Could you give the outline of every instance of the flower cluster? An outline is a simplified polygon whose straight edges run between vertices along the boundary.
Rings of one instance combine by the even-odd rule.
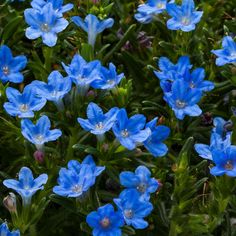
[[[133,226],[136,229],[143,229],[148,226],[148,222],[143,219],[151,213],[153,209],[153,205],[149,202],[150,194],[156,192],[159,187],[158,181],[151,177],[150,171],[144,166],[139,166],[135,171],[135,173],[128,171],[122,172],[120,175],[120,184],[127,188],[120,193],[119,198],[115,198],[114,201],[119,211],[115,212],[112,204],[108,204],[99,208],[97,212],[95,211],[90,213],[87,217],[87,222],[89,226],[93,228],[93,236],[106,235],[114,235],[121,236],[122,234],[120,228],[125,224]]]
[[[202,144],[195,144],[195,149],[198,153],[200,157],[210,160],[214,162],[215,166],[211,168],[210,173],[213,175],[218,176],[226,174],[226,175],[236,177],[236,146],[231,145],[232,129],[233,124],[231,121],[227,121],[217,116],[214,120],[214,127],[211,133],[210,145]]]
[[[159,156],[163,156],[167,153],[168,149],[166,145],[162,142],[169,136],[170,131],[168,127],[162,125],[156,126],[157,118],[155,118],[151,121],[146,124],[146,119],[144,115],[138,114],[133,116],[129,118],[125,109],[119,109],[115,107],[111,109],[105,114],[99,106],[94,103],[90,103],[87,108],[87,115],[88,119],[78,118],[78,122],[84,130],[88,131],[93,134],[97,135],[100,140],[104,138],[104,134],[112,128],[113,133],[122,146],[126,147],[129,150],[133,150],[139,145],[144,145],[147,150],[155,157]]]
[[[138,10],[137,8],[138,13],[136,15],[135,13],[135,18],[140,22],[145,24],[149,23],[159,14],[165,11],[166,10],[167,12],[172,18],[167,21],[167,28],[171,30],[181,30],[185,32],[188,32],[193,30],[197,27],[195,25],[199,22],[204,12],[200,11],[196,11],[195,9],[195,5],[193,0],[183,0],[181,6],[177,5],[174,1],[167,2],[167,0],[146,0],[148,1],[144,4],[139,5]]]
[[[169,105],[175,113],[176,117],[181,120],[184,119],[185,115],[194,116],[199,116],[202,112],[197,104],[200,100],[204,93],[211,91],[214,87],[214,82],[204,80],[205,76],[205,70],[202,68],[197,68],[191,71],[192,66],[188,56],[183,56],[179,58],[178,63],[174,64],[166,57],[161,57],[159,61],[159,67],[161,71],[154,71],[155,75],[159,78],[161,87],[164,93],[164,99]]]
[[[53,192],[58,195],[66,197],[71,197],[78,198],[83,196],[90,188],[92,186],[95,184],[96,178],[98,176],[102,173],[105,168],[105,167],[96,166],[94,162],[93,158],[91,155],[87,155],[81,164],[77,161],[76,160],[72,160],[68,162],[68,169],[64,168],[60,169],[58,181],[58,186],[53,187]]]

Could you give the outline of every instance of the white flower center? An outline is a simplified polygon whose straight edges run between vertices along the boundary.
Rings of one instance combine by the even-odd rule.
[[[4,66],[3,65],[2,70],[4,74],[4,75],[8,75],[9,74],[9,70],[8,66]]]
[[[182,24],[187,26],[188,25],[190,24],[190,19],[186,17],[183,17],[181,20]]]
[[[125,130],[121,131],[121,135],[124,137],[128,137],[129,135],[129,133],[127,129],[123,129]]]
[[[177,99],[176,104],[177,108],[181,108],[180,109],[185,107],[186,105],[186,103],[184,101],[178,100]]]
[[[126,209],[125,211],[124,209],[124,214],[126,218],[131,219],[132,218],[134,214],[132,209]]]
[[[51,94],[52,97],[56,97],[58,93],[58,92],[54,90]]]
[[[100,122],[96,124],[95,127],[95,128],[100,130],[103,129],[104,126],[102,122]]]
[[[236,52],[232,52],[230,55],[230,56],[232,59],[236,59]]]
[[[224,167],[225,167],[226,170],[233,170],[234,166],[233,168],[233,164],[232,161],[227,161],[227,162]]]
[[[106,228],[110,226],[110,222],[109,218],[105,217],[100,221],[100,225],[104,228]]]
[[[44,136],[42,135],[38,135],[34,138],[39,142],[42,142],[44,140]]]
[[[195,88],[195,85],[192,81],[190,84],[190,88]]]
[[[27,112],[29,108],[27,104],[21,104],[19,108],[21,112]]]
[[[45,23],[41,25],[41,30],[44,32],[49,32],[50,30],[50,28],[48,24],[46,23]]]
[[[137,190],[142,193],[144,193],[145,192],[147,187],[145,183],[142,183],[137,186]]]
[[[107,84],[112,85],[114,84],[114,80],[107,80]]]
[[[155,6],[159,9],[161,9],[165,8],[165,4],[161,3],[159,3]]]
[[[83,191],[83,189],[81,185],[76,184],[76,186],[75,184],[72,188],[72,191],[76,193],[82,193]]]

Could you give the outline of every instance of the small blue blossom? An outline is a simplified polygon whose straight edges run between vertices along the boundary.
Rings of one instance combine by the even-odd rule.
[[[50,47],[52,47],[56,45],[57,39],[57,33],[58,33],[64,30],[68,25],[69,24],[67,20],[62,17],[59,17],[57,12],[53,9],[53,5],[50,3],[48,3],[43,6],[41,10],[34,9],[34,8],[24,10],[24,14],[26,23],[31,27],[26,28],[26,32],[25,34],[27,38],[32,40],[37,38],[42,37],[43,43]]]
[[[159,183],[158,182],[155,178],[151,178],[151,173],[148,168],[147,168],[144,166],[139,166],[135,171],[135,173],[128,171],[121,172],[120,177],[120,184],[128,189],[134,189],[138,191],[140,195],[142,200],[148,201],[150,198],[150,194],[156,192],[159,187]]]
[[[122,214],[119,212],[115,212],[114,207],[110,204],[106,204],[105,206],[99,207],[97,211],[90,212],[86,219],[86,221],[91,228],[93,228],[92,236],[96,236],[108,235],[113,236],[121,236],[122,232],[120,228],[124,225],[124,220]]]
[[[103,135],[103,134],[111,129],[113,125],[116,120],[117,112],[118,114],[119,109],[115,107],[115,108],[110,109],[107,113],[103,114],[103,112],[101,108],[97,105],[96,104],[91,102],[88,106],[87,109],[87,115],[88,119],[86,119],[78,118],[78,121],[84,130],[89,131],[94,134],[97,135]]]
[[[205,70],[202,68],[198,68],[194,70],[193,70],[191,74],[189,71],[186,71],[185,75],[184,76],[184,80],[189,84],[190,88],[194,89],[198,89],[203,92],[208,92],[214,89],[214,83],[210,81],[204,80],[205,76]]]
[[[167,153],[168,149],[168,147],[162,142],[165,141],[167,139],[170,133],[170,129],[167,127],[163,125],[160,125],[156,126],[157,120],[159,118],[154,118],[154,119],[146,124],[146,128],[149,128],[151,131],[151,133],[147,140],[143,142],[145,148],[155,157],[159,157],[163,156]]]
[[[213,127],[213,132],[217,134],[223,139],[230,139],[232,134],[232,130],[231,130],[233,125],[232,121],[228,120],[230,121],[225,121],[224,119],[220,117],[216,117],[216,119],[215,117],[213,121],[214,129]]]
[[[0,235],[3,236],[20,236],[20,234],[19,230],[13,231],[11,233],[6,223],[2,223],[0,226]]]
[[[192,67],[191,63],[190,65],[190,60],[188,56],[181,56],[176,64],[173,64],[169,59],[165,57],[161,57],[159,60],[158,65],[161,71],[154,71],[154,74],[158,77],[160,81],[160,85],[164,92],[169,92],[171,91],[172,83],[177,79],[182,79],[188,70],[189,71]]]
[[[91,86],[96,89],[105,89],[109,90],[112,89],[119,84],[121,80],[124,76],[124,73],[119,74],[119,75],[117,74],[115,65],[112,63],[109,64],[109,69],[102,67],[100,73],[100,77],[92,82]]]
[[[19,173],[19,181],[12,179],[4,180],[3,183],[6,187],[15,190],[21,197],[23,201],[23,205],[28,205],[31,203],[31,199],[34,194],[39,190],[45,189],[44,188],[44,183],[45,185],[48,179],[48,175],[46,174],[42,174],[36,178],[34,179],[32,172],[29,168],[25,167],[22,167]]]
[[[21,83],[24,79],[23,75],[19,72],[22,70],[26,67],[27,62],[27,58],[25,56],[21,56],[13,57],[12,53],[10,49],[10,48],[5,45],[2,45],[0,48],[0,80],[4,83],[9,82],[7,81],[14,83]]]
[[[168,13],[172,18],[167,21],[167,28],[171,30],[181,30],[185,32],[188,32],[193,30],[197,27],[195,25],[199,22],[204,12],[200,11],[195,11],[195,5],[193,0],[183,0],[181,6],[177,5],[174,3],[167,4],[167,11]]]
[[[55,129],[51,130],[50,131],[51,123],[48,117],[44,115],[38,120],[36,124],[33,124],[31,120],[27,119],[23,119],[21,122],[21,131],[23,136],[30,142],[34,144],[35,144],[38,149],[42,149],[45,142],[54,141],[58,139],[62,134],[62,133],[59,129]]]
[[[216,65],[218,66],[222,66],[226,64],[235,63],[236,63],[236,44],[233,39],[233,38],[229,36],[225,36],[222,43],[223,49],[214,50],[210,51],[215,54],[218,58],[216,60]]]
[[[36,92],[38,96],[50,101],[54,102],[57,106],[61,111],[64,107],[63,102],[62,100],[65,95],[70,92],[72,84],[71,79],[67,77],[65,79],[61,74],[61,73],[57,71],[52,71],[54,72],[51,72],[48,78],[48,82],[47,84],[43,82],[39,81],[34,81],[33,84],[36,88]]]
[[[131,225],[136,229],[143,229],[147,227],[148,226],[148,222],[143,219],[145,217],[149,215],[153,209],[153,207],[151,203],[146,201],[143,201],[140,199],[140,195],[137,190],[131,189],[129,190],[124,190],[119,196],[119,198],[114,199],[114,201],[118,208],[122,213],[125,221],[127,225]]]
[[[90,14],[86,16],[84,20],[77,16],[72,17],[72,21],[79,27],[83,29],[88,35],[88,43],[94,47],[96,41],[97,35],[105,30],[105,29],[113,27],[114,21],[112,18],[105,19],[107,20],[100,21],[95,15]]]
[[[53,7],[54,10],[61,16],[62,16],[62,14],[66,12],[71,10],[73,8],[73,4],[69,3],[70,4],[63,5],[64,0],[34,0],[31,2],[31,6],[35,9],[40,10],[48,3],[51,3]]]
[[[214,150],[212,154],[213,160],[213,161],[215,164],[215,166],[210,169],[210,173],[213,175],[218,176],[224,175],[224,174],[232,177],[236,177],[236,146],[230,146],[232,147],[228,147],[225,152],[217,150]]]
[[[46,99],[38,97],[34,93],[32,85],[30,84],[25,87],[22,93],[21,93],[17,90],[13,88],[9,87],[6,90],[6,95],[9,101],[4,103],[4,108],[9,115],[13,116],[17,116],[20,118],[29,118],[34,117],[34,111],[38,111],[42,109],[45,105],[46,103]]]
[[[82,164],[75,160],[72,160],[68,162],[68,169],[62,167],[59,173],[58,184],[60,185],[53,187],[53,192],[61,196],[68,197],[80,197],[89,190],[89,188],[95,184],[96,177],[101,174],[101,173],[104,169],[104,167],[96,167],[96,166],[91,156],[87,156]]]
[[[122,109],[118,112],[117,116],[117,120],[113,126],[113,132],[121,144],[122,145],[128,149],[131,150],[135,149],[136,145],[140,143],[142,143],[150,136],[150,132],[151,132],[149,128],[144,129],[145,127],[146,120],[145,116],[144,116],[140,114],[135,115],[130,118],[128,118],[127,113],[125,109]]]
[[[90,85],[94,80],[99,79],[100,79],[100,71],[101,65],[100,61],[96,60],[90,62],[86,62],[80,55],[76,54],[73,58],[70,65],[66,66],[63,62],[62,64],[65,70],[69,77],[76,85],[80,94],[84,95],[87,91]]]
[[[150,23],[156,15],[160,14],[161,13],[166,10],[166,8],[167,0],[149,0],[144,4],[142,4],[138,6],[137,12],[135,15],[136,20],[144,24]]]
[[[189,85],[184,82],[186,81],[181,80],[177,79],[179,80],[174,81],[171,92],[165,94],[164,98],[168,103],[172,109],[175,113],[176,117],[181,120],[183,120],[185,116],[185,115],[194,116],[199,116],[202,112],[202,111],[197,104],[200,100],[202,95],[201,91],[197,90],[190,89]]]

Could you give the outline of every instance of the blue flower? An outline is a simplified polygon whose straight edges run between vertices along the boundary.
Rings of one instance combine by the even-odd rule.
[[[76,85],[79,91],[83,96],[88,89],[91,83],[95,80],[100,78],[100,74],[99,76],[101,65],[100,61],[96,60],[90,62],[86,62],[80,55],[76,54],[73,58],[70,65],[66,66],[63,62],[62,64],[65,70],[69,77]]]
[[[136,229],[143,229],[147,227],[148,226],[148,222],[143,219],[145,217],[149,215],[153,209],[153,207],[151,203],[146,201],[142,201],[140,198],[140,194],[136,190],[130,189],[132,190],[124,190],[119,196],[119,198],[115,199],[114,200],[114,201],[118,208],[122,213],[125,221],[127,225],[131,225]]]
[[[8,87],[6,90],[6,95],[9,101],[9,102],[4,103],[4,108],[9,115],[13,116],[17,116],[20,118],[29,118],[34,117],[34,111],[38,111],[44,107],[46,103],[46,99],[37,97],[34,93],[32,85],[30,84],[24,88],[23,93],[21,93],[17,90],[13,88]]]
[[[225,121],[224,119],[220,117],[216,117],[216,119],[215,117],[213,121],[214,129],[213,127],[213,132],[217,134],[223,139],[228,139],[228,138],[230,139],[232,134],[232,130],[231,130],[233,125],[232,121],[228,120],[230,121]]]
[[[112,89],[119,84],[121,80],[124,76],[124,73],[119,74],[119,75],[117,74],[115,65],[112,63],[109,64],[109,69],[108,69],[104,67],[101,68],[100,78],[97,79],[92,82],[91,86],[96,89],[108,89],[108,90]]]
[[[48,82],[47,84],[43,82],[39,81],[34,81],[33,84],[36,88],[36,91],[37,95],[41,97],[46,99],[46,100],[54,102],[58,107],[59,109],[63,109],[64,107],[63,102],[62,100],[65,95],[70,92],[72,84],[71,79],[69,78],[64,78],[61,74],[61,73],[57,71],[52,71],[54,72],[51,72],[48,78]]]
[[[151,22],[155,16],[163,12],[166,8],[167,0],[149,0],[144,4],[139,5],[138,9],[137,10],[138,14],[137,12],[135,15],[136,20],[142,23],[146,24]]]
[[[95,162],[94,161],[92,156],[91,155],[87,155],[84,159],[81,164],[77,161],[76,160],[72,160],[68,162],[68,169],[75,172],[75,173],[79,174],[81,165],[89,165],[93,173],[94,177],[96,177],[100,175],[105,169],[105,167],[103,166],[96,166]]]
[[[150,198],[150,194],[156,192],[159,187],[159,183],[158,182],[155,178],[151,178],[151,173],[148,168],[147,168],[144,166],[139,166],[135,171],[135,173],[128,171],[121,172],[120,177],[120,181],[121,185],[129,189],[134,189],[138,191],[140,195],[142,200],[148,201]]]
[[[31,120],[27,119],[23,119],[21,122],[21,131],[23,136],[30,142],[36,145],[37,148],[40,149],[43,147],[44,143],[57,140],[62,134],[62,133],[59,129],[55,129],[51,130],[50,131],[51,123],[48,117],[44,115],[38,120],[36,124],[33,124]]]
[[[194,89],[198,89],[203,92],[207,92],[212,90],[213,88],[214,90],[214,83],[210,81],[204,80],[205,76],[205,70],[202,68],[198,68],[194,70],[193,70],[191,74],[189,71],[186,71],[185,75],[184,76],[184,80],[189,84],[190,88]]]
[[[146,120],[145,116],[144,116],[140,114],[135,115],[130,118],[128,118],[127,113],[125,109],[121,109],[118,113],[117,116],[117,120],[115,124],[113,126],[113,133],[114,133],[116,137],[123,146],[130,150],[134,149],[138,143],[142,143],[150,136],[150,132],[151,132],[149,128],[144,129]]]
[[[115,107],[109,110],[107,113],[103,114],[103,112],[101,108],[97,105],[96,104],[91,102],[88,106],[87,109],[87,115],[88,119],[86,119],[78,118],[78,121],[84,130],[89,131],[94,134],[97,135],[103,135],[103,134],[111,129],[113,125],[116,120],[116,116],[118,112],[119,109]]]
[[[28,205],[31,203],[31,199],[34,194],[39,190],[40,190],[44,189],[43,185],[46,184],[46,183],[48,179],[48,175],[46,174],[42,174],[36,178],[34,179],[32,172],[29,168],[25,167],[22,167],[19,173],[19,181],[12,179],[4,180],[3,183],[6,187],[15,190],[21,197],[23,201],[23,205]]]
[[[167,25],[168,29],[173,30],[181,30],[185,32],[188,32],[194,30],[196,26],[195,26],[200,20],[204,12],[200,11],[195,11],[195,5],[193,0],[183,0],[181,6],[179,6],[174,3],[167,4],[167,11],[168,13],[172,18],[167,21]]]
[[[231,146],[231,137],[229,136],[226,137],[228,138],[222,139],[218,134],[213,132],[211,135],[210,145],[202,144],[195,144],[194,147],[196,151],[199,155],[201,157],[205,159],[212,160],[212,155],[213,151],[217,150],[220,151],[224,152],[227,148]]]
[[[73,8],[73,4],[70,3],[63,6],[63,4],[64,0],[34,0],[31,2],[31,6],[35,9],[40,10],[48,3],[51,3],[53,7],[53,9],[60,15],[58,16],[62,16],[62,14],[66,12],[71,10]]]
[[[50,3],[48,3],[43,6],[41,10],[33,9],[35,8],[27,9],[24,11],[25,19],[27,23],[30,27],[27,28],[25,33],[27,38],[32,40],[37,38],[42,37],[43,43],[50,47],[52,47],[56,45],[57,39],[57,33],[58,33],[64,30],[68,25],[69,24],[67,20],[61,17],[59,17],[57,12],[53,9],[53,5]]]
[[[176,117],[181,120],[183,120],[185,116],[185,115],[194,116],[199,116],[202,112],[198,105],[197,104],[200,100],[202,95],[201,91],[197,90],[190,89],[188,84],[185,83],[185,81],[179,79],[175,81],[174,82],[172,86],[172,92],[168,93],[165,94],[164,98],[168,103],[172,109],[175,113]]]
[[[215,54],[218,58],[216,60],[216,65],[218,66],[222,66],[226,64],[235,63],[236,63],[236,44],[233,39],[233,38],[229,36],[225,36],[222,43],[223,49],[215,50],[210,51]]]
[[[169,59],[165,57],[161,57],[159,60],[158,64],[161,71],[154,71],[154,73],[160,80],[160,85],[164,92],[169,92],[171,91],[172,83],[177,79],[182,79],[188,70],[189,71],[192,67],[191,63],[190,65],[190,60],[188,56],[181,56],[176,64],[173,64]]]
[[[92,226],[93,230],[92,235],[95,236],[107,235],[114,236],[121,236],[122,234],[120,227],[124,226],[124,220],[122,214],[119,212],[115,212],[113,206],[110,204],[106,204],[105,206],[99,207],[97,211],[92,212],[87,216],[86,221],[91,228]]]
[[[0,226],[0,235],[7,236],[20,236],[20,234],[19,230],[13,231],[11,233],[6,223],[2,223]]]
[[[10,48],[4,45],[0,47],[0,78],[3,83],[10,82],[17,83],[21,83],[24,79],[23,75],[19,72],[22,70],[26,67],[27,62],[27,58],[25,56],[21,56],[13,57]]]
[[[213,151],[212,156],[213,158],[213,162],[215,163],[215,166],[210,169],[210,173],[213,175],[218,176],[224,175],[225,174],[232,177],[236,177],[236,146],[232,146],[228,148],[227,148],[225,152],[224,152],[217,150]]]
[[[143,143],[145,148],[155,157],[158,157],[163,156],[167,153],[168,149],[168,147],[162,142],[165,140],[166,140],[170,133],[170,129],[167,127],[163,125],[160,125],[156,126],[157,120],[159,118],[154,118],[154,119],[146,124],[146,128],[149,128],[151,131],[151,133],[147,140]]]
[[[83,29],[88,35],[88,43],[94,47],[96,41],[97,35],[105,30],[105,29],[113,27],[114,21],[112,18],[105,19],[107,20],[100,21],[95,15],[90,14],[86,16],[84,20],[77,16],[72,17],[72,21],[79,27]]]
[[[102,166],[98,169],[97,169],[94,163],[91,159],[91,157],[89,157],[85,162],[85,163],[80,164],[80,163],[74,160],[69,161],[68,164],[68,169],[62,167],[59,173],[58,184],[60,185],[53,187],[53,192],[61,196],[68,197],[73,197],[77,198],[82,196],[83,194],[89,190],[89,188],[95,184],[96,176],[97,176],[104,170]]]

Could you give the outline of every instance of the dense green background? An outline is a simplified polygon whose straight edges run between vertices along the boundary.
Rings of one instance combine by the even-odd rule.
[[[69,63],[76,52],[80,52],[87,60],[100,59],[105,66],[111,60],[126,76],[116,94],[105,94],[100,91],[69,106],[63,114],[56,112],[56,107],[50,103],[36,116],[35,120],[41,114],[47,114],[56,126],[63,130],[64,136],[57,142],[48,144],[45,163],[41,165],[33,159],[34,146],[25,141],[21,134],[19,119],[11,118],[4,110],[0,108],[0,182],[9,177],[15,177],[21,166],[27,166],[33,169],[35,174],[48,173],[50,178],[45,190],[33,198],[35,212],[39,213],[37,206],[42,198],[51,199],[50,203],[44,199],[42,203],[46,208],[39,222],[31,226],[24,235],[41,235],[45,236],[60,235],[88,235],[89,229],[85,222],[86,215],[100,205],[111,201],[121,190],[118,179],[120,171],[133,170],[140,164],[146,164],[152,171],[153,175],[163,183],[160,192],[151,198],[155,209],[148,219],[151,225],[147,229],[134,231],[130,228],[125,229],[126,235],[148,235],[152,236],[179,235],[236,235],[236,182],[233,178],[209,176],[209,162],[198,157],[193,148],[195,142],[208,144],[212,122],[206,123],[203,117],[193,118],[186,117],[183,122],[178,122],[171,110],[164,102],[158,79],[153,75],[153,68],[157,68],[156,62],[160,56],[165,56],[176,62],[181,55],[189,55],[194,68],[205,67],[207,79],[215,82],[216,88],[202,99],[200,106],[211,122],[211,117],[220,116],[226,119],[236,120],[232,112],[232,107],[236,106],[236,66],[216,67],[214,55],[209,52],[220,47],[223,35],[236,35],[236,0],[217,0],[195,1],[197,8],[205,12],[196,30],[188,33],[171,31],[166,28],[167,15],[163,14],[150,24],[142,25],[135,21],[133,16],[140,1],[129,0],[102,1],[96,5],[89,1],[67,0],[75,4],[75,8],[64,16],[69,20],[71,16],[78,15],[83,17],[88,13],[96,14],[101,18],[112,17],[116,20],[113,28],[106,31],[98,38],[94,55],[86,42],[86,34],[72,23],[59,36],[57,44],[52,50],[44,46],[40,40],[30,41],[24,36],[24,31],[27,26],[23,16],[24,9],[30,7],[29,0],[23,3],[5,4],[0,2],[0,42],[9,46],[15,55],[24,54],[28,59],[28,65],[24,72],[25,82],[21,85],[10,85],[21,89],[34,79],[46,81],[49,73],[54,69],[62,70],[61,62]],[[106,110],[114,106],[124,107],[129,111],[129,115],[140,113],[145,115],[149,120],[156,116],[161,117],[161,122],[171,128],[171,135],[167,142],[170,151],[166,157],[155,159],[143,150],[128,152],[122,149],[115,153],[108,153],[96,147],[96,139],[91,135],[85,135],[77,123],[76,118],[80,116],[84,117],[88,101],[93,101],[99,104]],[[67,161],[71,159],[82,160],[87,153],[93,153],[97,163],[106,165],[106,170],[97,181],[87,202],[74,206],[76,202],[51,195],[51,189],[55,185],[59,168],[66,165]],[[152,47],[148,48],[137,38],[141,31],[145,31],[146,37],[151,37]],[[8,85],[0,85],[0,107],[6,101],[5,90]],[[11,222],[11,216],[2,205],[0,217]],[[9,191],[0,183],[0,201]],[[108,145],[115,138],[109,134],[107,141]],[[118,30],[123,32],[123,39],[117,36]],[[236,129],[233,138],[233,145],[236,141]]]

